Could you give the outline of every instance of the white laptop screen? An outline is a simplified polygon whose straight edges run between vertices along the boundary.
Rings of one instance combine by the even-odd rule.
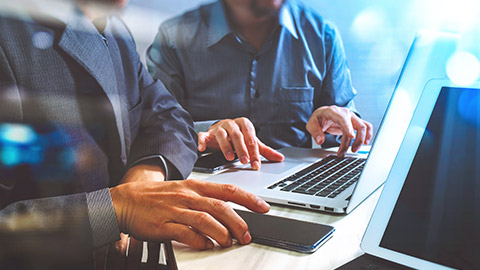
[[[380,247],[454,268],[467,269],[480,269],[480,127],[480,89],[443,87],[439,95],[401,191],[380,243]]]

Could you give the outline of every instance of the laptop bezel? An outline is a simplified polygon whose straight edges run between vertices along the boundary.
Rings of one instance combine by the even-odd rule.
[[[445,77],[445,70],[440,68],[439,63],[446,62],[456,48],[460,35],[453,33],[449,33],[430,31],[420,31],[416,36],[411,46],[389,103],[387,107],[363,169],[361,174],[353,191],[351,199],[345,211],[347,214],[351,212],[371,194],[381,186],[383,185],[386,180],[409,125],[422,93],[417,89],[422,89],[433,78],[441,78]],[[435,57],[431,56],[435,53]]]
[[[380,246],[380,244],[404,183],[425,131],[427,125],[440,93],[443,88],[473,88],[480,89],[480,82],[467,86],[460,86],[448,80],[442,79],[433,79],[427,83],[420,99],[395,160],[383,190],[365,233],[360,247],[367,253],[372,255],[417,269],[453,269],[448,267],[429,261],[388,249]]]

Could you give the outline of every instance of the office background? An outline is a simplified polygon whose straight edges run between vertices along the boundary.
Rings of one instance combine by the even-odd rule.
[[[377,130],[399,75],[406,56],[417,31],[421,29],[476,33],[476,39],[471,40],[471,44],[480,44],[479,36],[480,30],[480,1],[476,0],[371,0],[299,0],[314,8],[327,19],[333,22],[338,28],[342,36],[354,84],[358,94],[355,100],[359,111],[363,118],[371,122]],[[153,40],[159,25],[165,20],[213,0],[132,0],[123,14],[123,18],[131,29],[136,40],[141,57],[145,60],[145,51]],[[473,65],[474,76],[480,74],[480,65],[477,60]]]

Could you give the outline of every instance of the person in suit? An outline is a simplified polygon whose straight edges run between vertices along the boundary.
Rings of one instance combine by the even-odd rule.
[[[55,251],[59,264],[48,265],[49,268],[63,267],[62,254],[79,254],[82,262],[93,249],[118,241],[121,233],[129,234],[140,240],[155,241],[174,239],[200,249],[208,249],[214,246],[212,239],[224,247],[232,245],[232,236],[244,245],[251,240],[247,225],[225,201],[233,201],[257,212],[266,212],[270,208],[263,200],[234,186],[214,184],[196,180],[168,181],[163,180],[184,179],[188,176],[196,159],[196,137],[190,116],[175,100],[160,81],[153,80],[140,61],[132,36],[122,21],[110,12],[123,6],[126,1],[52,1],[35,0],[25,2],[19,1],[10,14],[11,6],[1,7],[0,30],[0,115],[3,124],[0,134],[10,145],[1,144],[0,211],[0,234],[5,241],[0,247],[0,261],[12,259],[16,245],[29,250],[47,251],[55,247],[50,231],[59,233],[59,243],[68,243],[68,253],[62,244]],[[60,167],[42,163],[42,157],[49,156],[45,141],[53,142],[62,154],[51,160],[57,165],[70,158],[65,175],[59,175]],[[48,166],[55,177],[38,175],[38,164]],[[35,237],[21,238],[30,244],[14,240],[33,229]],[[35,263],[20,257],[14,257],[15,263]],[[48,181],[55,178],[63,180],[59,188]],[[25,157],[29,153],[40,158],[35,166],[30,164],[37,159]],[[26,160],[6,158],[17,153]],[[40,234],[39,228],[49,228],[46,233]],[[84,268],[85,264],[78,264],[77,268]],[[29,170],[25,175],[17,172]],[[46,151],[38,155],[38,149]]]
[[[217,0],[162,23],[155,40],[147,52],[147,65],[153,77],[162,80],[184,108],[192,115],[198,135],[198,150],[203,151],[207,148],[222,151],[228,160],[234,159],[234,150],[242,163],[250,162],[253,169],[260,169],[260,155],[274,161],[281,161],[284,157],[273,149],[291,146],[312,147],[312,137],[317,144],[327,147],[340,145],[337,155],[344,156],[353,138],[352,151],[357,151],[361,145],[370,143],[373,132],[372,125],[357,115],[353,99],[356,94],[351,78],[342,42],[339,33],[331,23],[325,20],[314,10],[295,0]]]

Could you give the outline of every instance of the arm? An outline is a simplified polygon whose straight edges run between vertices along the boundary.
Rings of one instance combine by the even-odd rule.
[[[227,160],[234,160],[233,150],[235,150],[241,162],[245,164],[250,162],[253,169],[259,169],[261,164],[260,155],[264,156],[268,159],[274,161],[282,161],[284,156],[262,143],[256,136],[252,123],[247,118],[238,118],[236,119],[229,119],[204,121],[194,122],[195,130],[198,134],[198,151],[205,151],[207,147],[214,150],[221,150]],[[186,94],[184,82],[184,75],[181,62],[177,54],[174,34],[170,34],[169,31],[175,28],[170,28],[166,25],[162,25],[159,30],[154,42],[147,51],[147,63],[149,70],[153,77],[162,81],[166,87],[176,98],[180,104],[185,105],[184,99]]]
[[[189,114],[176,102],[175,98],[171,95],[160,81],[154,81],[139,61],[139,72],[140,94],[143,100],[143,107],[139,132],[132,145],[129,159],[132,165],[143,158],[161,155],[165,158],[167,165],[171,164],[169,176],[174,179],[185,179],[189,174],[197,157],[196,148],[196,134],[193,129],[193,123]]]
[[[41,255],[44,262],[57,262],[61,256],[64,263],[71,262],[83,262],[91,256],[92,249],[101,246],[119,239],[119,231],[108,188],[100,191],[88,194],[84,193],[64,196],[22,201],[11,204],[0,211],[0,233],[3,245],[10,248],[4,251],[11,259],[18,255],[25,260]],[[106,209],[101,205],[107,205]]]
[[[373,128],[370,123],[359,118],[356,112],[353,100],[356,92],[352,84],[350,72],[347,63],[344,48],[340,36],[334,27],[326,22],[325,31],[326,65],[327,69],[325,77],[323,82],[321,94],[319,98],[326,106],[322,106],[314,111],[306,126],[316,143],[332,146],[332,138],[329,138],[329,134],[334,135],[341,136],[341,143],[338,152],[338,156],[344,156],[353,138],[356,138],[352,146],[352,151],[356,153],[362,144],[369,144],[373,134]]]

